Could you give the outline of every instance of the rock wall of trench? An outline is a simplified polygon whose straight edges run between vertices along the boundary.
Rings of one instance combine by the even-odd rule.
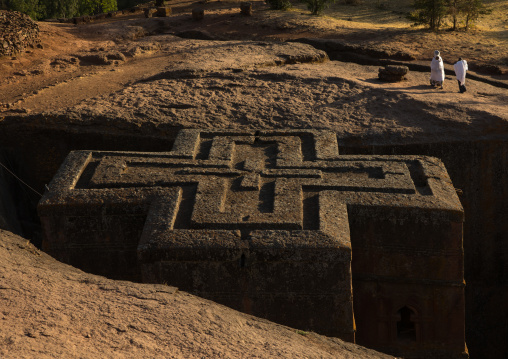
[[[482,140],[473,142],[442,143],[393,146],[341,146],[341,154],[377,154],[412,155],[421,154],[438,157],[444,162],[455,187],[460,190],[459,196],[465,211],[464,234],[466,294],[466,338],[471,358],[508,358],[508,305],[508,231],[508,140]]]

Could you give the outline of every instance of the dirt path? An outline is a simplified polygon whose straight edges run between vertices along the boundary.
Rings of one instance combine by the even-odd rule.
[[[22,108],[26,111],[31,113],[49,111],[53,109],[69,107],[73,106],[84,100],[95,97],[112,93],[118,91],[132,83],[147,77],[156,75],[165,69],[168,61],[175,61],[176,56],[169,58],[163,55],[138,58],[122,66],[108,67],[104,68],[96,67],[91,71],[82,75],[70,78],[66,80],[47,87],[25,96],[16,102],[14,108]]]

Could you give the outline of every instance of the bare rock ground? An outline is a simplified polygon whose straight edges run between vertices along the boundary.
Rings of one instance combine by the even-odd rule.
[[[27,240],[6,231],[0,231],[0,357],[5,358],[276,358],[308,358],[367,359],[392,357],[353,344],[315,334],[293,329],[240,313],[228,308],[164,285],[153,285],[116,281],[88,274],[59,262],[32,246]]]
[[[8,75],[0,83],[0,116],[15,115],[20,120],[19,113],[28,115],[28,121],[46,126],[76,125],[121,128],[149,133],[176,127],[227,128],[322,128],[344,133],[344,137],[360,138],[387,143],[442,141],[507,135],[508,125],[505,107],[508,99],[507,89],[471,79],[467,80],[468,92],[460,95],[454,75],[447,74],[444,91],[428,85],[428,73],[411,71],[406,82],[384,83],[377,79],[378,67],[330,61],[324,52],[305,44],[254,40],[231,40],[227,41],[187,39],[171,35],[190,26],[176,14],[172,24],[166,20],[130,18],[112,23],[80,25],[81,34],[75,34],[70,25],[41,25],[48,58],[36,59],[29,53],[24,64],[11,64],[5,59],[0,62]],[[68,45],[59,49],[61,42]],[[217,11],[216,17],[225,15]],[[233,10],[222,10],[227,14]]]
[[[441,92],[426,85],[427,73],[411,73],[411,80],[394,84],[382,83],[376,80],[378,68],[335,62],[317,64],[297,64],[280,67],[259,67],[245,71],[236,72],[235,68],[202,70],[197,72],[193,69],[182,70],[175,68],[109,95],[85,101],[71,108],[49,113],[48,118],[66,119],[72,122],[128,123],[149,131],[162,131],[166,128],[175,126],[209,128],[303,128],[328,129],[342,133],[346,137],[359,137],[383,143],[450,141],[456,139],[478,138],[482,136],[507,136],[508,119],[504,106],[508,98],[505,90],[469,80],[470,92],[463,95],[455,92],[455,83],[446,84],[449,90]]]

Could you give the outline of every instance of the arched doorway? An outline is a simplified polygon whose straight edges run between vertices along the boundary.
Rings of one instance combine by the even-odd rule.
[[[416,333],[416,321],[415,323],[416,316],[416,312],[412,309],[407,306],[404,306],[397,311],[397,316],[399,320],[396,322],[397,328],[397,340],[404,343],[416,342],[417,338]]]

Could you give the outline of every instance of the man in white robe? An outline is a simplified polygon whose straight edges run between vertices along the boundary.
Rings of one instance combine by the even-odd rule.
[[[444,66],[442,58],[440,56],[440,52],[437,50],[434,51],[434,56],[431,63],[431,71],[430,84],[433,86],[440,86],[441,89],[443,89],[443,84],[445,76],[444,70]]]
[[[466,88],[465,83],[466,72],[468,69],[467,61],[462,59],[461,56],[458,61],[454,64],[454,68],[457,80],[458,80],[459,89],[460,93],[462,93],[466,92]]]

